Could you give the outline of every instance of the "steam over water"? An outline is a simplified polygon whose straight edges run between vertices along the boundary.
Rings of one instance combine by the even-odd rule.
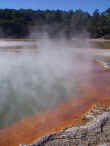
[[[73,88],[73,78],[71,73],[71,69],[68,65],[66,69],[64,65],[66,61],[67,61],[67,63],[65,64],[72,63],[71,57],[68,62],[66,58],[70,56],[63,54],[59,54],[64,52],[58,52],[54,50],[53,51],[49,50],[51,52],[46,52],[48,48],[46,50],[34,49],[30,51],[25,48],[19,52],[14,51],[14,46],[16,50],[17,42],[11,43],[13,42],[8,42],[8,43],[3,41],[2,43],[1,41],[1,47],[10,47],[10,50],[3,50],[3,48],[0,52],[0,127],[3,127],[12,123],[13,122],[23,118],[26,116],[48,109],[59,103],[67,97],[71,95],[72,95],[73,91],[71,88]],[[13,51],[11,50],[11,46],[13,47]],[[60,64],[60,62],[64,63],[64,64]],[[57,56],[57,61],[56,59]]]
[[[69,97],[75,96],[79,91],[77,87],[76,78],[77,73],[86,71],[90,70],[90,64],[85,63],[88,59],[87,50],[82,54],[81,49],[71,47],[64,43],[50,42],[46,43],[47,41],[39,42],[34,42],[34,48],[29,48],[32,46],[28,43],[7,41],[0,41],[1,48],[0,55],[0,128],[4,127],[11,124],[16,121],[22,119],[27,116],[43,111],[47,110],[62,102]],[[18,50],[20,45],[24,48],[19,51],[15,49],[17,48]],[[89,58],[90,60],[90,55]]]

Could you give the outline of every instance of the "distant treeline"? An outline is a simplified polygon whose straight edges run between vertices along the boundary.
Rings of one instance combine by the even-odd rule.
[[[100,14],[99,10],[95,10],[92,16],[87,12],[84,12],[80,9],[75,11],[71,10],[67,11],[57,10],[43,10],[45,11],[40,10],[22,9],[18,10],[12,9],[0,9],[0,37],[4,37],[9,38],[7,37],[18,38],[22,38],[29,37],[30,35],[34,37],[34,36],[38,37],[41,34],[45,32],[51,37],[55,37],[63,35],[68,38],[82,34],[84,32],[89,32],[91,37],[96,38],[105,36],[110,35],[110,8]],[[87,33],[84,34],[87,35]]]

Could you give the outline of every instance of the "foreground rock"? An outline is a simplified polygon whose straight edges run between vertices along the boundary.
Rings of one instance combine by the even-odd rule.
[[[65,146],[110,146],[110,108],[105,108],[107,109],[100,108],[96,106],[94,106],[94,108],[89,112],[85,115],[83,120],[89,118],[87,117],[92,118],[92,120],[84,125],[81,126],[71,127],[65,129],[55,133],[49,134],[40,138],[34,142],[30,145],[18,145],[21,146],[60,146],[58,145]]]
[[[107,63],[107,61],[105,61],[98,59],[100,60],[96,60],[96,62],[97,62],[101,65],[103,66],[105,71],[110,71],[110,63]]]
[[[105,71],[110,71],[110,50],[109,49],[105,51],[102,50],[102,52],[100,51],[101,54],[99,56],[99,53],[97,57],[96,55],[96,60],[95,61],[101,65],[102,66],[103,66]]]

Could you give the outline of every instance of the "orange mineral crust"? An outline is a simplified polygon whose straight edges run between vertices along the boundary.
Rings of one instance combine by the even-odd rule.
[[[0,131],[0,146],[17,146],[20,144],[28,144],[30,143],[39,137],[46,134],[46,133],[53,132],[59,130],[68,126],[77,124],[78,119],[81,119],[85,112],[86,112],[90,109],[93,104],[99,103],[102,105],[110,105],[110,72],[104,72],[103,67],[97,64],[92,64],[92,70],[89,71],[81,74],[77,72],[78,79],[77,83],[78,81],[80,91],[78,96],[76,97],[72,97],[60,105],[58,105],[55,109],[51,109],[51,110],[44,113],[40,113],[32,117],[27,118],[19,122],[14,124],[11,126]]]

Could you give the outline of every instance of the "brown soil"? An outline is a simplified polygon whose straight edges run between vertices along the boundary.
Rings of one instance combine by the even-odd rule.
[[[35,116],[27,118],[19,122],[14,124],[11,126],[0,131],[0,146],[17,146],[22,143],[27,144],[32,143],[32,141],[43,135],[50,132],[57,131],[63,128],[67,127],[71,125],[76,125],[78,120],[82,118],[85,112],[86,112],[90,109],[93,104],[99,103],[102,105],[110,105],[110,72],[104,72],[103,67],[96,63],[95,65],[95,63],[91,65],[93,66],[92,71],[81,74],[77,74],[78,77],[79,87],[81,89],[78,97],[74,97],[65,102],[54,109],[51,110],[44,113],[40,113]]]

